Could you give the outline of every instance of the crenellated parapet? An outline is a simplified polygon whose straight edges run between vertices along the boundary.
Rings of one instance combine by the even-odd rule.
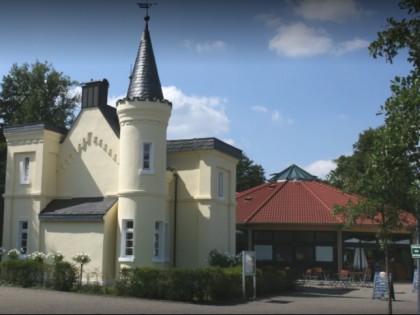
[[[165,99],[153,98],[146,98],[136,97],[133,97],[129,98],[119,99],[117,102],[117,106],[121,104],[124,104],[128,102],[137,101],[142,101],[155,102],[164,103],[172,107],[172,102],[169,101]]]

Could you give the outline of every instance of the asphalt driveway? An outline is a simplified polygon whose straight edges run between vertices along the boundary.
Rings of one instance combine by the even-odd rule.
[[[4,286],[0,286],[0,314],[55,314],[59,313],[66,314],[181,314],[386,314],[388,310],[386,301],[372,298],[372,287],[356,287],[349,289],[335,289],[324,287],[307,287],[280,295],[259,298],[249,301],[237,301],[233,303],[207,304],[200,304],[108,296],[104,296],[62,292],[40,289],[30,289]],[[393,301],[393,314],[417,314],[417,293],[412,292],[412,283],[399,283],[394,285],[396,301]]]

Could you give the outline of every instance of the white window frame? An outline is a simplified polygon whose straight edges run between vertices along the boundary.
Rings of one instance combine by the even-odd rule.
[[[141,165],[140,172],[143,173],[153,173],[154,161],[154,147],[152,142],[150,141],[145,141],[142,143],[141,160]],[[149,148],[148,153],[146,150],[147,145]],[[147,161],[148,163],[148,168],[146,165]],[[148,154],[148,159],[147,156],[147,152]]]
[[[224,172],[220,170],[219,169],[218,176],[218,195],[219,199],[223,199],[225,198],[225,194],[224,190],[225,186]]]
[[[121,250],[119,260],[119,262],[133,262],[134,260],[134,255],[135,237],[134,224],[134,220],[130,219],[123,219],[122,222],[121,246]],[[127,241],[129,240],[127,236],[129,232],[132,236],[132,245],[131,247],[127,247]],[[127,249],[128,249],[131,248],[132,252],[132,254],[127,254]],[[128,223],[132,222],[132,227],[128,227]]]
[[[23,156],[20,162],[20,180],[21,184],[30,184],[30,157],[28,156]]]
[[[165,222],[161,220],[155,220],[154,234],[153,257],[153,261],[156,262],[164,262],[167,260],[168,254],[168,240],[167,238],[169,234],[168,233],[168,223]]]
[[[29,230],[29,220],[27,219],[19,219],[18,222],[18,226],[17,245],[17,249],[24,255],[28,254],[27,253],[28,248]],[[24,224],[26,224],[26,228],[24,228]],[[25,238],[24,236],[24,232],[26,236]],[[25,244],[22,243],[25,242]]]

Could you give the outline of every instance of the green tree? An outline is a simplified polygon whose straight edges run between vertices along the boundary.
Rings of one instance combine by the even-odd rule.
[[[240,192],[245,190],[262,184],[266,181],[265,176],[265,172],[262,166],[254,163],[254,161],[250,160],[244,153],[242,157],[237,166],[236,191]]]
[[[374,58],[381,57],[385,57],[386,61],[391,63],[401,50],[407,51],[408,54],[407,61],[414,66],[407,77],[403,77],[396,76],[391,82],[391,88],[392,96],[387,99],[385,103],[381,108],[380,114],[385,115],[385,124],[389,130],[389,135],[392,139],[391,143],[395,146],[399,146],[406,151],[416,178],[420,181],[420,152],[419,148],[420,132],[420,31],[420,1],[416,0],[400,0],[399,7],[407,11],[411,19],[405,19],[398,21],[391,17],[387,19],[388,25],[387,29],[378,33],[377,39],[369,45],[369,50]]]
[[[377,39],[369,45],[369,51],[374,58],[385,57],[387,62],[391,63],[401,49],[408,50],[408,61],[414,66],[406,78],[395,77],[391,84],[391,95],[381,107],[380,114],[385,115],[385,124],[380,128],[366,157],[365,171],[356,178],[351,179],[356,182],[347,187],[349,192],[362,196],[358,203],[348,203],[347,205],[335,208],[335,213],[344,216],[348,226],[356,223],[363,218],[371,219],[379,224],[378,238],[382,240],[387,275],[389,272],[388,242],[391,238],[392,232],[400,227],[403,222],[400,210],[412,210],[416,198],[419,194],[419,172],[420,154],[419,149],[420,125],[419,71],[420,57],[419,51],[420,45],[420,22],[419,18],[420,2],[416,0],[402,0],[398,3],[400,8],[406,10],[411,19],[403,19],[399,21],[391,17],[387,19],[388,24],[385,30],[378,33]],[[392,306],[391,295],[388,295],[388,313],[392,315]],[[387,290],[390,292],[390,282]]]
[[[11,69],[9,74],[3,77],[0,94],[0,121],[1,125],[15,125],[37,123],[41,123],[50,124],[59,127],[66,127],[70,126],[74,118],[74,112],[80,100],[80,95],[70,95],[70,88],[79,84],[62,73],[56,71],[51,64],[37,61],[31,65],[26,63],[21,66],[14,64]]]
[[[356,187],[350,187],[358,184],[357,178],[366,171],[368,161],[367,158],[368,154],[372,151],[374,141],[379,132],[379,128],[374,129],[370,128],[360,134],[357,142],[353,146],[353,154],[348,156],[342,155],[333,162],[338,166],[328,174],[326,179],[329,184],[344,190],[356,190]]]
[[[366,156],[364,172],[352,177],[353,184],[344,186],[344,192],[360,195],[358,202],[349,202],[343,206],[335,206],[334,213],[343,217],[345,223],[344,228],[347,228],[354,224],[361,224],[362,220],[369,220],[375,223],[379,226],[377,236],[381,241],[382,247],[385,257],[385,271],[389,275],[389,242],[392,238],[393,233],[401,228],[408,223],[402,215],[401,209],[410,209],[411,201],[410,195],[408,192],[414,176],[404,150],[400,147],[396,146],[390,142],[389,128],[380,128],[373,142],[371,149]],[[392,314],[392,308],[391,295],[388,296],[389,313]],[[391,292],[391,282],[387,292]]]
[[[13,65],[8,75],[4,76],[1,84],[0,97],[0,225],[0,231],[3,226],[2,222],[3,218],[3,201],[2,196],[5,190],[5,180],[6,158],[7,147],[5,141],[3,130],[3,126],[39,123],[43,123],[53,125],[59,127],[66,127],[70,126],[74,119],[74,112],[80,102],[80,94],[69,95],[72,87],[79,84],[62,73],[55,70],[52,65],[46,62],[42,63],[38,61],[30,65],[26,63],[20,66],[16,64]],[[0,232],[0,245],[2,241],[2,233]]]

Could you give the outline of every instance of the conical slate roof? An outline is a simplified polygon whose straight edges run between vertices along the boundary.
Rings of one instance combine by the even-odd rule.
[[[271,181],[292,180],[316,181],[319,179],[317,177],[312,175],[301,168],[294,164],[292,164],[292,165],[282,171],[278,173],[272,174],[273,177],[269,180]]]
[[[155,99],[164,100],[160,81],[154,55],[150,35],[148,28],[148,23],[149,17],[148,16],[144,17],[146,22],[135,63],[132,75],[130,77],[130,82],[126,98],[131,99],[135,97],[142,99]]]

